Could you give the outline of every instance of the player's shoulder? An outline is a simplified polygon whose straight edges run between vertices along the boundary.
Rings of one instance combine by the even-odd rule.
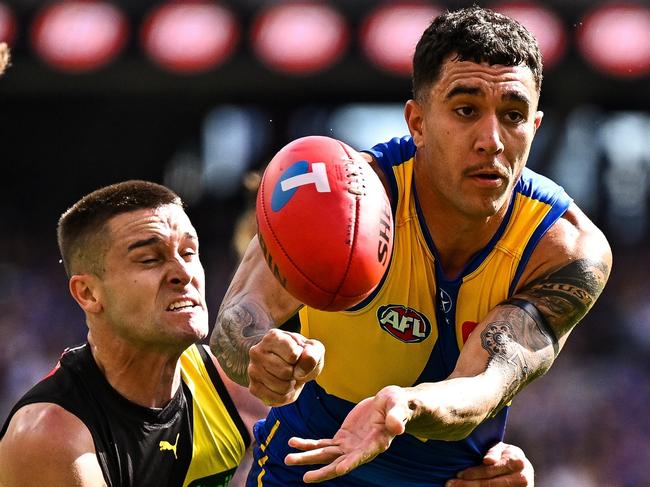
[[[51,403],[34,403],[23,406],[15,413],[10,422],[5,435],[2,440],[3,444],[13,444],[40,448],[55,447],[55,451],[89,447],[93,445],[92,438],[88,429],[80,419],[59,405]]]
[[[567,210],[548,230],[541,239],[530,259],[521,280],[519,285],[524,285],[529,282],[560,268],[573,263],[583,263],[588,266],[592,266],[604,274],[605,280],[609,275],[612,262],[612,252],[607,239],[603,233],[574,202]]]
[[[74,485],[103,485],[103,478],[96,456],[92,437],[88,429],[81,420],[60,406],[52,403],[36,403],[23,406],[14,414],[0,443],[0,469],[3,473],[0,479],[7,485],[23,485],[27,482],[32,485],[41,480],[53,481],[53,485],[59,485],[61,481]]]

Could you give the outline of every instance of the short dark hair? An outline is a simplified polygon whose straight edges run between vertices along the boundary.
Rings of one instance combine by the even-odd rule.
[[[78,273],[90,272],[100,276],[104,273],[103,260],[105,251],[110,243],[105,223],[116,215],[142,209],[154,209],[166,205],[173,204],[183,207],[183,203],[180,197],[167,187],[152,182],[137,180],[129,180],[101,188],[90,193],[80,199],[60,217],[57,228],[57,239],[64,266],[68,276]]]
[[[416,100],[423,100],[427,88],[438,79],[442,66],[449,58],[460,61],[487,62],[492,65],[497,64],[508,66],[524,65],[531,68],[538,92],[541,88],[542,78],[542,61],[538,43],[532,34],[518,22],[506,16],[474,5],[474,7],[444,13],[435,18],[422,35],[416,47],[413,59],[413,95]]]

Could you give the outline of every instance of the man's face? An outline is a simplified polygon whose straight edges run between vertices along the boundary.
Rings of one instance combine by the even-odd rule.
[[[448,61],[443,66],[439,79],[429,88],[427,95],[421,104],[412,100],[407,103],[405,115],[418,149],[416,167],[418,186],[422,183],[429,187],[424,190],[431,195],[442,210],[451,210],[470,218],[486,218],[505,208],[513,188],[527,160],[534,135],[541,122],[543,113],[537,111],[538,94],[531,69],[524,66],[511,67],[466,61]]]
[[[208,334],[208,316],[205,302],[204,271],[198,256],[198,240],[196,232],[184,210],[176,205],[166,205],[156,209],[139,210],[114,216],[107,224],[110,242],[104,258],[104,272],[100,280],[100,294],[105,325],[112,328],[120,338],[142,348],[182,350]]]

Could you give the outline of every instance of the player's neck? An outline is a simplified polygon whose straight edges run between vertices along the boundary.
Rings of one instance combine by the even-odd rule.
[[[88,338],[93,356],[98,366],[112,387],[124,397],[130,401],[139,405],[152,408],[164,407],[172,398],[180,385],[180,375],[179,354],[163,353],[151,350],[143,350],[115,337],[111,338],[102,336],[98,333],[89,332]]]
[[[426,224],[439,256],[441,266],[447,278],[453,279],[457,277],[476,254],[488,244],[499,228],[507,212],[508,204],[491,216],[475,217],[465,214],[448,204],[441,195],[437,195],[432,192],[427,193],[427,189],[423,188],[425,195],[421,193],[420,186],[418,186],[419,201]]]

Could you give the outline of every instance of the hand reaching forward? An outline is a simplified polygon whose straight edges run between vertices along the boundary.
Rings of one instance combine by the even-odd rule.
[[[459,472],[456,479],[449,480],[444,487],[534,487],[534,470],[533,466],[520,448],[501,442],[492,447],[486,454],[481,465],[469,468]]]
[[[332,439],[311,440],[293,437],[289,441],[289,446],[302,450],[302,453],[293,453],[286,456],[285,461],[286,465],[301,465],[326,464],[323,468],[307,472],[302,479],[305,483],[320,482],[344,475],[361,465],[370,461],[389,447],[395,436],[405,432],[405,424],[411,414],[401,388],[394,386],[383,388],[376,396],[363,400],[352,409]]]
[[[298,397],[305,383],[316,378],[322,370],[324,363],[324,347],[320,341],[308,339],[297,333],[292,333],[277,329],[271,329],[264,336],[260,342],[250,348],[249,355],[250,359],[248,370],[250,392],[269,406],[278,406],[291,403]]]
[[[304,451],[287,455],[284,462],[288,465],[306,465],[325,464],[322,468],[307,472],[302,479],[306,483],[316,483],[341,476],[370,461],[389,447],[395,436],[404,433],[406,424],[412,415],[404,389],[394,386],[390,386],[381,390],[376,396],[363,400],[352,409],[333,438],[329,439],[313,440],[293,437],[289,441],[289,446]],[[515,446],[502,443],[498,443],[487,452],[481,465],[469,468],[459,473],[457,478],[447,482],[446,487],[534,487],[534,469],[522,450]]]

